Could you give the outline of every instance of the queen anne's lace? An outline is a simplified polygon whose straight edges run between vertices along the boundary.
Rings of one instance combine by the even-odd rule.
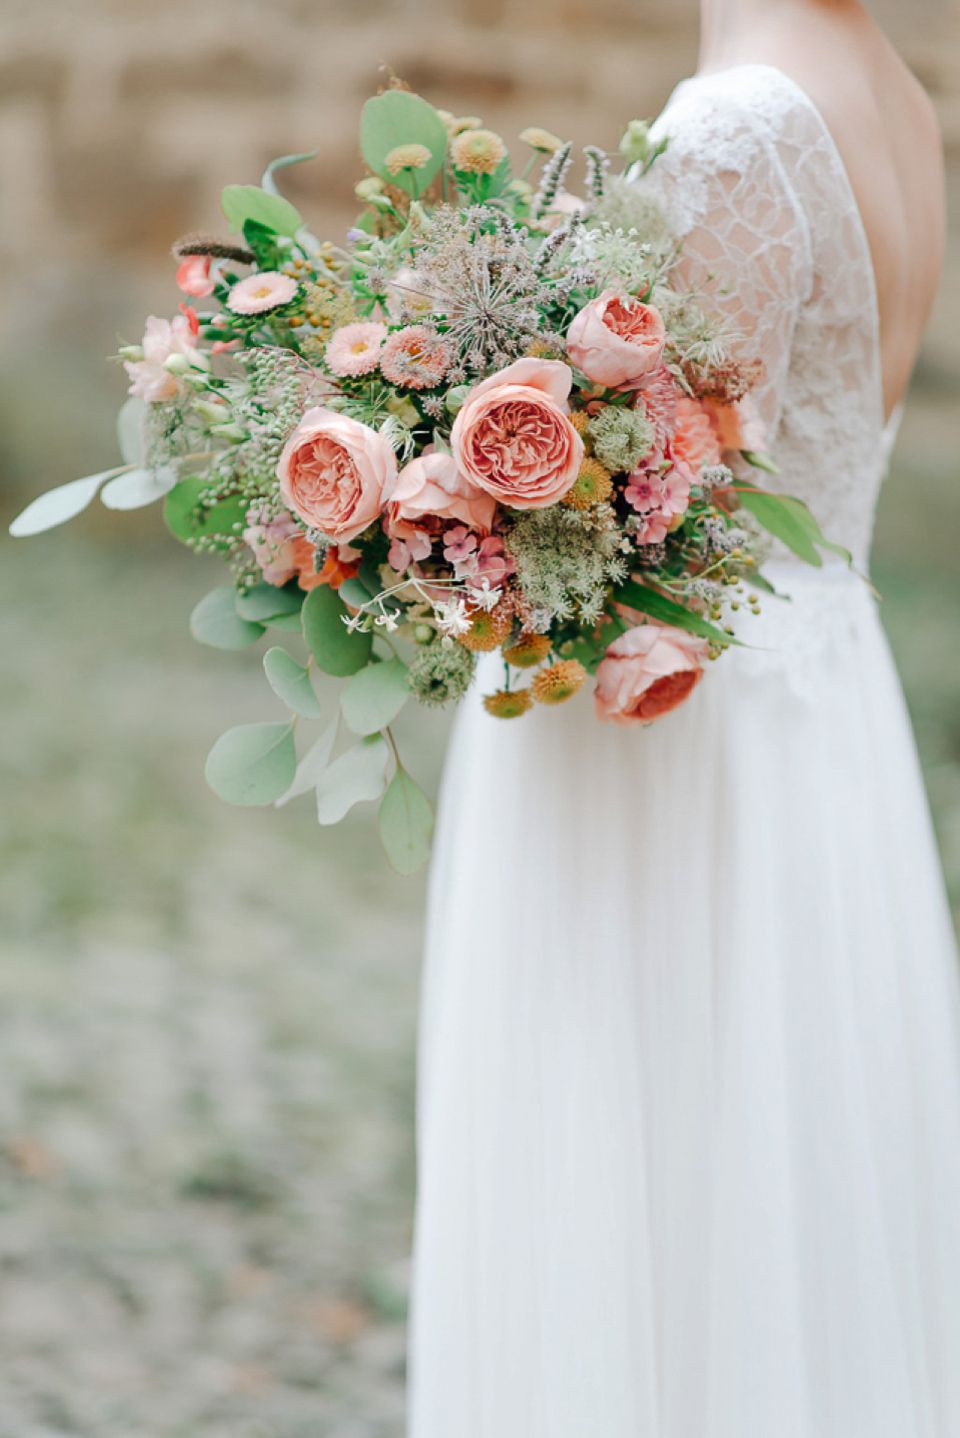
[[[658,196],[685,248],[674,283],[694,285],[737,328],[742,357],[762,359],[765,375],[753,392],[768,430],[768,447],[781,472],[763,483],[806,500],[828,538],[850,549],[858,569],[866,569],[878,493],[887,465],[896,419],[884,427],[876,283],[867,237],[843,161],[819,111],[796,84],[776,68],[751,64],[680,83],[652,131],[653,139],[669,136],[668,150],[640,183]],[[824,587],[827,606],[811,602],[821,587],[810,574],[789,607],[770,600],[766,639],[776,645],[778,661],[790,668],[790,653],[813,658],[827,642],[841,642],[852,626],[834,620],[847,602],[862,610],[861,580],[838,585],[833,574]]]

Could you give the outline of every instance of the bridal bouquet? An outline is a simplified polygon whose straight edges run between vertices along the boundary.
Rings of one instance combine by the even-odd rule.
[[[12,525],[13,534],[34,534],[75,515],[98,493],[109,508],[131,509],[161,498],[172,534],[198,552],[222,554],[232,578],[197,605],[190,626],[198,641],[226,649],[254,644],[268,629],[299,634],[296,654],[277,644],[262,656],[268,683],[290,711],[290,720],[234,727],[213,746],[205,773],[215,792],[234,804],[271,804],[314,790],[321,824],[337,822],[356,801],[380,799],[380,833],[393,866],[409,873],[427,858],[432,809],[400,761],[390,726],[408,699],[440,706],[465,695],[481,652],[500,651],[501,668],[484,667],[486,711],[504,721],[569,700],[593,675],[598,719],[643,726],[679,705],[734,637],[730,610],[758,606],[764,545],[771,533],[816,565],[823,537],[805,506],[733,477],[733,453],[764,469],[763,434],[750,394],[763,366],[733,354],[729,335],[671,278],[681,252],[653,199],[634,183],[663,153],[641,121],[630,122],[617,160],[587,146],[585,199],[565,190],[573,146],[537,127],[521,134],[530,159],[518,175],[502,138],[473,118],[456,118],[399,87],[366,102],[360,140],[369,174],[355,186],[364,211],[342,245],[318,240],[276,186],[276,171],[309,156],[287,156],[271,164],[260,186],[228,185],[222,207],[235,239],[191,235],[175,244],[177,286],[189,299],[172,320],[149,316],[142,342],[119,351],[132,383],[117,426],[125,464],[41,495]],[[312,669],[344,679],[338,714],[297,760],[296,725],[321,718]]]

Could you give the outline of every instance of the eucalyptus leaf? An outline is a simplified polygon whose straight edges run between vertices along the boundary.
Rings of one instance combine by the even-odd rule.
[[[118,413],[116,425],[119,448],[125,462],[129,464],[139,466],[143,463],[145,446],[144,439],[144,423],[147,411],[147,403],[137,396],[130,395],[126,400]]]
[[[9,533],[14,537],[28,537],[48,530],[68,521],[84,510],[90,503],[103,483],[126,471],[126,466],[117,467],[58,486],[38,496],[9,525]]]
[[[224,188],[221,199],[223,211],[233,231],[242,231],[246,221],[252,221],[275,234],[290,237],[295,236],[302,223],[302,218],[294,206],[280,196],[253,185],[229,185]]]
[[[245,525],[248,501],[235,496],[219,502],[204,511],[202,518],[198,516],[196,509],[201,493],[208,489],[210,481],[202,476],[191,476],[176,483],[167,496],[164,508],[164,520],[174,536],[183,542],[218,535],[226,536],[225,540],[218,541],[219,547],[224,548],[240,539],[240,532],[236,527]]]
[[[134,510],[154,503],[169,493],[177,482],[177,472],[169,465],[153,470],[137,468],[126,472],[106,483],[99,497],[106,508],[118,511]]]
[[[298,764],[294,778],[288,790],[275,801],[277,807],[284,805],[292,799],[301,795],[316,787],[329,763],[330,757],[334,748],[339,727],[339,714],[333,720],[305,754]]]
[[[741,642],[677,602],[632,580],[628,580],[616,589],[614,596],[615,601],[647,615],[665,624],[680,628],[716,643],[739,646]]]
[[[302,623],[300,609],[295,612],[273,616],[264,621],[268,626],[286,632],[302,633]]]
[[[400,711],[410,695],[407,666],[396,657],[387,661],[369,664],[350,678],[341,695],[341,710],[346,723],[356,734],[367,735],[381,731],[389,725]]]
[[[339,593],[341,597],[347,604],[355,609],[361,608],[368,604],[373,596],[359,577],[351,577],[344,580],[339,587]]]
[[[386,741],[378,734],[363,739],[346,751],[324,770],[316,786],[318,809],[318,821],[323,825],[335,824],[358,802],[376,800],[383,792],[388,752]]]
[[[403,189],[415,198],[425,192],[439,171],[445,156],[448,138],[445,125],[436,110],[420,96],[402,90],[389,90],[366,101],[361,116],[360,141],[364,159],[373,171],[391,184]],[[422,144],[430,153],[430,159],[422,168],[401,171],[395,175],[388,170],[385,163],[387,155],[399,145]]]
[[[306,718],[319,718],[322,711],[310,679],[309,671],[281,647],[273,647],[264,654],[263,664],[267,679],[275,693],[293,712]]]
[[[382,843],[391,866],[401,875],[413,874],[427,862],[430,852],[430,838],[434,823],[433,809],[427,797],[406,771],[399,764],[379,807],[378,824]]]
[[[265,170],[261,180],[261,188],[272,196],[279,196],[279,192],[274,179],[275,172],[280,169],[304,162],[316,157],[319,152],[315,151],[282,156],[270,162]]]
[[[190,618],[190,631],[196,640],[209,646],[222,649],[241,649],[257,641],[264,633],[263,625],[241,619],[235,608],[236,590],[231,586],[222,586],[204,597],[195,607]]]
[[[255,585],[243,594],[237,594],[236,609],[241,618],[257,622],[267,622],[284,615],[292,615],[299,616],[305,593],[298,589],[281,588],[264,582]]]
[[[335,590],[327,585],[319,585],[311,590],[303,604],[302,617],[304,639],[317,664],[324,672],[337,677],[347,677],[362,669],[368,663],[372,649],[372,636],[369,632],[349,631],[343,621],[349,617],[348,610]]]
[[[292,723],[258,723],[232,728],[222,735],[209,754],[205,768],[207,782],[217,795],[231,804],[247,806],[273,803],[288,790],[294,778],[297,765]]]

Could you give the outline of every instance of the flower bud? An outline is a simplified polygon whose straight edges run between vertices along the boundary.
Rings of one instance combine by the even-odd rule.
[[[120,358],[134,362],[142,362],[145,356],[142,346],[136,345],[124,345],[119,348],[118,353]]]
[[[445,407],[451,414],[457,414],[465,402],[472,386],[462,384],[454,387],[449,390],[445,398]]]
[[[628,162],[632,163],[646,159],[650,150],[649,124],[645,121],[635,119],[630,121],[619,143],[619,149]]]

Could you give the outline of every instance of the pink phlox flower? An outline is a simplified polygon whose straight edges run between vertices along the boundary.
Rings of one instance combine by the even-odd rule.
[[[242,538],[252,551],[266,581],[277,586],[285,584],[299,569],[295,540],[300,534],[300,529],[292,515],[284,511],[277,515],[262,506],[253,505],[248,509]]]
[[[331,336],[325,352],[325,361],[328,369],[340,378],[351,378],[366,374],[376,369],[379,363],[380,351],[388,332],[385,324],[374,322],[355,322],[336,329]]]
[[[641,515],[661,510],[664,497],[664,489],[661,475],[656,469],[645,466],[634,471],[624,492],[627,502]]]
[[[488,536],[481,541],[475,557],[475,568],[471,574],[466,576],[469,584],[485,590],[489,585],[500,586],[515,569],[514,563],[505,552],[503,540],[495,536]]]
[[[403,572],[413,564],[429,559],[432,549],[431,537],[425,532],[411,529],[404,538],[393,538],[388,554],[388,561],[391,567],[398,572]]]
[[[443,540],[445,558],[450,564],[459,565],[474,559],[478,544],[477,536],[465,527],[460,525],[446,531]]]
[[[202,357],[192,342],[194,337],[189,319],[183,315],[176,315],[171,322],[152,315],[147,318],[142,345],[144,358],[138,361],[124,360],[124,366],[131,380],[129,392],[149,402],[160,402],[174,399],[182,392],[182,384],[176,377],[163,368],[165,362],[172,354],[181,354],[191,363],[202,363]]]
[[[638,546],[661,543],[665,540],[670,528],[670,517],[662,513],[655,513],[643,517],[636,531],[635,539]]]
[[[211,275],[211,257],[207,255],[189,255],[182,259],[176,271],[176,285],[185,293],[195,298],[206,298],[214,292],[215,282]]]

